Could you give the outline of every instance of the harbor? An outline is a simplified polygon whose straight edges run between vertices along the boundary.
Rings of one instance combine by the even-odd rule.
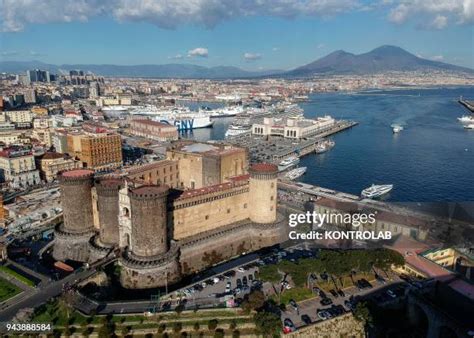
[[[241,135],[228,139],[230,143],[248,148],[251,163],[262,162],[270,162],[277,164],[286,158],[293,156],[302,157],[315,152],[319,144],[330,136],[358,125],[358,122],[341,120],[336,122],[331,128],[325,130],[320,133],[309,138],[297,140],[273,136],[265,137],[253,135],[249,133]]]

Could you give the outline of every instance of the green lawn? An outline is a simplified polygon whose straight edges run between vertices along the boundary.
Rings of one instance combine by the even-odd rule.
[[[8,274],[19,281],[25,284],[26,285],[33,287],[35,286],[35,283],[29,279],[22,275],[11,269],[6,266],[0,266],[0,271],[4,272],[4,273]]]
[[[21,289],[16,286],[8,281],[4,279],[0,278],[0,302],[2,302],[20,293]]]
[[[284,291],[281,295],[281,303],[288,304],[291,299],[295,300],[297,302],[311,298],[315,297],[315,296],[309,289],[302,287],[294,287],[294,288],[287,290]],[[278,301],[278,298],[275,294],[271,297],[276,301]]]

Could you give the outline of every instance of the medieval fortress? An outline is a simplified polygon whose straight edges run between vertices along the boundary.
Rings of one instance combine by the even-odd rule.
[[[167,159],[146,165],[124,169],[114,174],[98,176],[92,170],[79,169],[63,172],[60,176],[60,183],[64,222],[55,230],[54,259],[93,262],[119,251],[120,276],[121,284],[127,288],[148,288],[159,287],[179,281],[182,277],[241,254],[285,241],[286,229],[284,217],[277,212],[277,169],[275,165],[262,163],[248,167],[246,149],[224,144],[177,141],[167,149]]]

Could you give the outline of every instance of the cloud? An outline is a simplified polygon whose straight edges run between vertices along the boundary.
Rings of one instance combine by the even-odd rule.
[[[317,45],[317,49],[321,49],[325,48],[325,44],[321,43]]]
[[[438,61],[442,61],[444,60],[444,56],[442,55],[437,55],[430,57],[431,60]]]
[[[272,50],[273,51],[275,52],[280,50],[280,48],[278,47],[273,47]]]
[[[14,56],[20,54],[16,51],[2,51],[1,50],[0,55],[5,57],[6,56]]]
[[[34,57],[40,56],[44,56],[45,54],[38,52],[34,51],[30,51],[29,54],[31,56],[36,56]]]
[[[207,48],[199,47],[188,51],[188,57],[208,57],[208,50]]]
[[[253,53],[245,52],[243,56],[246,61],[253,61],[261,59],[262,55],[258,53]]]
[[[181,54],[176,54],[176,55],[168,57],[168,59],[182,59],[183,57],[183,55]]]
[[[129,0],[111,0],[105,1],[91,0],[0,0],[0,13],[3,31],[16,32],[21,31],[29,24],[41,24],[53,22],[59,22],[86,21],[97,16],[111,16],[120,22],[146,22],[167,29],[173,29],[182,25],[193,24],[211,28],[224,21],[241,17],[264,16],[291,18],[299,16],[328,17],[347,12],[358,7],[358,0],[261,0],[257,1],[239,0],[149,0],[145,1]]]
[[[224,21],[246,17],[264,16],[285,18],[290,19],[300,17],[315,17],[326,18],[355,11],[377,11],[388,12],[388,20],[400,24],[412,19],[422,21],[426,27],[431,23],[433,28],[445,27],[448,23],[467,24],[474,22],[474,0],[260,0],[256,1],[240,0],[151,0],[144,1],[129,0],[0,0],[0,25],[2,31],[13,32],[23,31],[28,24],[42,24],[54,22],[71,22],[75,21],[84,22],[96,17],[111,17],[120,22],[141,22],[149,23],[164,29],[173,29],[185,25],[198,25],[208,28],[212,28]]]
[[[435,29],[444,29],[451,21],[460,24],[469,24],[474,22],[474,0],[399,0],[392,2],[390,9],[388,18],[392,22],[399,24],[404,23],[412,19],[417,21],[419,27]]]

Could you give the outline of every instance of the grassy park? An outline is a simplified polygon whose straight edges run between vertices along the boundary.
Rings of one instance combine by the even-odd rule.
[[[9,299],[13,297],[21,292],[21,289],[16,286],[8,281],[2,278],[0,278],[0,303]]]

